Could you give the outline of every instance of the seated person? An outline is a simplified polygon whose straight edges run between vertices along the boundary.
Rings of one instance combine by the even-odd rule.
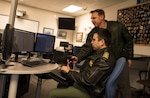
[[[110,32],[108,30],[104,29],[97,28],[94,33],[93,38],[91,42],[92,46],[95,51],[93,54],[86,59],[84,64],[83,65],[80,69],[80,72],[75,72],[77,71],[70,70],[69,64],[70,62],[68,61],[67,65],[61,67],[61,70],[65,71],[67,74],[67,79],[70,80],[74,81],[74,84],[65,88],[56,88],[49,91],[48,98],[99,98],[104,95],[104,90],[108,77],[112,71],[115,64],[115,59],[110,48],[110,44],[111,36]]]

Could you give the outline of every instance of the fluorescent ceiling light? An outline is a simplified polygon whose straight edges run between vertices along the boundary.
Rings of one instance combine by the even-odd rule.
[[[72,13],[82,9],[81,7],[73,5],[69,5],[69,6],[63,9],[63,11],[69,12]]]

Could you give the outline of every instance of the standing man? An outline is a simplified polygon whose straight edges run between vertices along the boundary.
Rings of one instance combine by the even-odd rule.
[[[95,28],[94,27],[88,35],[86,42],[82,47],[77,57],[72,57],[74,58],[79,62],[83,60],[89,55],[91,54],[93,50],[90,43],[92,39],[92,37],[94,33],[93,31],[95,30],[96,27],[108,29],[111,34],[111,46],[116,59],[123,56],[124,58],[125,56],[128,61],[127,67],[126,65],[119,81],[118,87],[119,93],[119,94],[121,97],[122,98],[131,98],[130,82],[129,79],[129,68],[131,65],[131,60],[133,57],[133,40],[126,27],[121,23],[114,21],[109,21],[105,20],[105,12],[101,9],[97,9],[90,12],[91,14],[91,18],[93,25],[94,23]]]
[[[101,98],[101,96],[103,96],[106,83],[107,80],[112,71],[116,61],[110,47],[111,42],[111,36],[110,32],[106,29],[100,28],[96,28],[98,29],[94,31],[93,37],[91,43],[94,51],[92,55],[91,55],[86,58],[85,62],[80,70],[80,72],[75,72],[77,71],[70,70],[69,63],[70,63],[69,60],[67,66],[62,66],[61,69],[62,70],[66,72],[67,78],[68,79],[74,81],[74,84],[75,85],[64,88],[58,88],[54,89],[49,92],[48,98]]]

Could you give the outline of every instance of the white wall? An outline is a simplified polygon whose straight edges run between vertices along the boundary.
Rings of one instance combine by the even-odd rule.
[[[104,9],[105,11],[107,21],[108,20],[117,20],[117,13],[118,9],[121,9],[134,6],[136,5],[137,0],[128,0],[128,1],[112,6],[108,7]]]
[[[90,15],[91,17],[90,13],[77,17],[76,18],[76,25],[77,25],[75,33],[76,32],[83,32],[84,34],[84,38],[82,39],[84,39],[81,43],[77,43],[75,39],[74,40],[73,43],[74,41],[74,45],[78,46],[82,46],[85,40],[86,40],[86,36],[89,32],[93,26],[93,24],[91,22]],[[134,6],[136,5],[137,0],[128,0],[128,1],[118,4],[117,4],[113,6],[108,7],[103,9],[105,12],[107,21],[108,20],[117,20],[117,10],[120,9],[121,9]],[[150,51],[148,50],[150,50],[150,46],[146,45],[148,46],[140,45],[134,45],[134,54],[137,54],[150,55]],[[74,34],[74,38],[76,37],[76,34]]]
[[[39,22],[38,32],[41,33],[43,33],[43,28],[45,27],[54,29],[54,34],[56,37],[55,49],[56,47],[60,47],[59,46],[60,41],[67,41],[72,44],[73,42],[73,35],[74,31],[70,30],[64,30],[67,32],[67,36],[66,39],[57,38],[58,30],[58,17],[72,17],[70,16],[69,16],[61,14],[48,11],[35,8],[25,6],[19,5],[18,4],[17,10],[26,11],[26,15],[22,18],[26,19],[31,20],[35,21],[34,20]],[[0,2],[0,14],[7,15],[9,16],[11,4],[9,2],[1,1]],[[20,25],[22,25],[21,23]]]
[[[90,14],[86,14],[78,17],[76,17],[76,27],[74,35],[74,40],[73,41],[74,45],[78,46],[82,46],[84,44],[82,43],[86,43],[85,42],[87,35],[93,27],[93,25],[90,18]],[[83,32],[83,38],[82,42],[76,42],[76,33],[78,32]]]

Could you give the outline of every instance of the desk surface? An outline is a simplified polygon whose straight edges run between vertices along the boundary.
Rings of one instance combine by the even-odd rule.
[[[150,55],[144,55],[138,54],[134,54],[134,56],[133,60],[145,61],[149,61],[150,57]]]
[[[47,64],[39,66],[34,67],[30,67],[22,65],[21,63],[13,62],[9,62],[8,65],[11,64],[9,65],[14,65],[12,66],[8,66],[7,69],[9,69],[3,72],[4,71],[0,71],[0,74],[11,74],[11,80],[9,88],[8,98],[16,98],[17,91],[18,79],[18,75],[21,74],[38,74],[47,73],[58,67],[58,64]]]
[[[47,64],[39,66],[33,67],[24,66],[20,63],[14,62],[10,62],[9,64],[14,66],[10,66],[6,69],[9,69],[3,72],[4,71],[0,71],[0,74],[40,74],[50,72],[52,70],[57,68],[58,66],[58,64]]]

